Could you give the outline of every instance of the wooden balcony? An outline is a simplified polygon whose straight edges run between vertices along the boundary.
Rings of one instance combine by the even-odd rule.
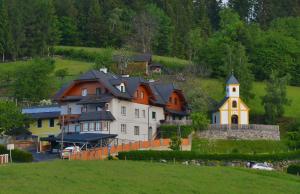
[[[59,116],[59,123],[62,123],[64,119],[64,121],[65,125],[66,124],[75,120],[79,118],[80,116],[80,114],[69,114],[67,115],[63,115]]]
[[[208,130],[279,130],[279,126],[277,125],[267,125],[255,124],[241,125],[237,124],[233,124],[227,125],[229,124],[224,125],[216,124],[211,124],[208,126]]]
[[[167,120],[161,121],[161,125],[190,125],[192,124],[192,120],[186,120],[182,119],[184,120]]]

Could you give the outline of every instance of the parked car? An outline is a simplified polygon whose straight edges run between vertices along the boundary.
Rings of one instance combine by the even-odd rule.
[[[266,163],[257,163],[255,164],[250,168],[255,169],[264,170],[271,171],[275,169],[273,168]]]
[[[80,152],[80,148],[77,146],[69,146],[71,147],[66,147],[61,153],[61,157],[64,159],[69,158],[70,154],[73,153]]]

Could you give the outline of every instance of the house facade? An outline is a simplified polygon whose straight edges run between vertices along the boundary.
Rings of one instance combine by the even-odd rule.
[[[34,135],[41,137],[45,137],[51,135],[56,135],[60,133],[59,119],[60,115],[60,110],[61,112],[60,106],[56,105],[52,105],[54,106],[41,106],[22,108],[22,113],[27,115],[32,121],[29,126],[29,131]]]
[[[226,94],[225,98],[221,101],[217,108],[212,114],[212,122],[213,124],[226,125],[236,124],[237,125],[248,125],[249,123],[249,109],[245,103],[244,103],[240,97],[239,92],[239,86],[240,86],[238,81],[233,74],[229,77],[229,78],[226,83]]]
[[[178,89],[172,84],[163,84],[155,82],[150,82],[139,77],[120,76],[110,73],[105,69],[98,71],[90,71],[80,76],[80,77],[61,89],[55,96],[55,100],[61,105],[61,111],[60,122],[64,127],[64,131],[68,133],[99,133],[116,134],[118,139],[125,140],[147,140],[155,138],[157,129],[162,122],[168,119],[185,119],[188,115],[187,104],[182,91]]]

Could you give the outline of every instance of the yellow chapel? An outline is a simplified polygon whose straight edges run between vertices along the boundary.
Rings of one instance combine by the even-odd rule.
[[[240,97],[239,93],[240,85],[238,81],[233,74],[232,74],[226,82],[226,95],[219,105],[218,105],[216,109],[212,114],[212,123],[214,124],[225,125],[232,125],[236,124],[241,125],[248,125],[249,123],[249,110],[248,106],[244,103]]]

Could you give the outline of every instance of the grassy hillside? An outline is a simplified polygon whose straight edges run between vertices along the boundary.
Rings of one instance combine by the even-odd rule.
[[[158,62],[163,64],[170,68],[182,68],[189,63],[189,61],[181,59],[175,57],[171,57],[154,55],[153,56],[152,60],[155,62]],[[106,49],[105,48],[101,48],[83,47],[65,46],[56,46],[55,49],[60,49],[71,50],[69,49],[78,50],[83,50],[87,52],[94,53],[99,53],[104,52],[102,51]],[[119,54],[117,53],[120,51],[116,50],[114,52],[115,54]]]
[[[226,167],[204,167],[150,163],[127,161],[56,161],[52,162],[23,164],[17,164],[0,167],[0,187],[3,192],[7,194],[28,193],[32,194],[37,193],[132,193],[178,193],[182,194],[187,193],[270,193],[274,194],[279,193],[298,193],[300,188],[300,180],[298,177],[277,172],[266,172],[236,168]]]
[[[282,141],[260,140],[252,141],[254,140],[211,140],[205,139],[193,138],[192,146],[192,150],[201,153],[266,153],[283,152],[287,152],[288,148],[286,144]]]
[[[59,58],[57,57],[54,58],[55,62],[56,70],[66,68],[68,69],[68,73],[72,75],[77,75],[86,71],[92,68],[93,63],[86,62],[73,60]],[[1,73],[9,71],[14,71],[22,66],[25,66],[29,64],[29,61],[18,61],[14,62],[0,63],[0,71]]]

